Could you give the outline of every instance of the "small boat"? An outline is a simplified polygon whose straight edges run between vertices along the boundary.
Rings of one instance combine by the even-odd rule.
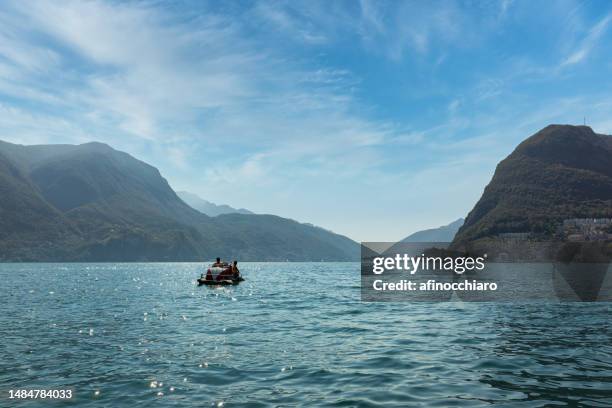
[[[236,277],[232,275],[231,270],[232,270],[230,265],[225,264],[222,266],[211,266],[207,271],[205,275],[203,274],[197,281],[199,286],[204,285],[235,285],[244,280],[241,276]]]

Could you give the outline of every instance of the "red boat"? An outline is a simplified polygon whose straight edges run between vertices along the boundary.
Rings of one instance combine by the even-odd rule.
[[[201,276],[197,281],[199,286],[204,285],[235,285],[244,280],[238,273],[234,273],[231,265],[225,264],[222,266],[212,266],[208,268],[206,274]]]

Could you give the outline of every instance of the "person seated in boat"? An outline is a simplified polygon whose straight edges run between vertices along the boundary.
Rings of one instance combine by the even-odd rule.
[[[223,265],[222,261],[221,263],[221,259],[222,258],[218,257],[216,258],[216,262],[211,266],[216,267],[222,267]]]
[[[234,260],[231,268],[233,275],[233,279],[238,279],[240,276],[240,272],[237,266],[237,262],[238,261]]]
[[[233,279],[233,271],[232,267],[227,265],[228,264],[224,264],[222,272],[220,272],[217,276],[216,280],[219,281],[225,280],[229,280]]]

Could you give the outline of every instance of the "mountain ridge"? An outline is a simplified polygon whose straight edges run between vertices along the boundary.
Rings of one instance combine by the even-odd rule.
[[[402,242],[451,242],[459,229],[464,224],[464,218],[460,218],[450,223],[436,228],[432,228],[415,232],[400,241]]]
[[[484,238],[497,236],[504,233],[516,233],[531,234],[542,237],[552,237],[565,219],[578,218],[601,218],[612,217],[612,136],[595,133],[589,126],[549,125],[529,137],[518,145],[513,152],[499,163],[490,182],[485,188],[481,197],[467,216],[464,224],[459,230],[452,245],[458,245]]]
[[[79,145],[41,145],[27,146],[0,142],[0,191],[4,193],[0,201],[0,210],[3,232],[0,236],[0,261],[196,261],[220,256],[225,259],[310,261],[315,260],[358,260],[358,244],[345,237],[279,217],[275,218],[251,214],[236,214],[212,218],[192,208],[182,201],[155,167],[102,143],[90,143]]]
[[[237,209],[225,204],[216,204],[207,200],[203,199],[196,194],[185,191],[177,191],[176,194],[187,204],[191,207],[211,217],[214,217],[223,214],[237,213],[242,214],[255,214],[247,209],[241,208]]]

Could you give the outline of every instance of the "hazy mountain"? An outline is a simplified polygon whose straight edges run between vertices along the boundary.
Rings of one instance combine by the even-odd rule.
[[[253,214],[252,212],[244,208],[236,209],[228,205],[223,204],[219,205],[203,199],[197,195],[186,191],[178,191],[177,194],[183,201],[193,208],[211,217],[214,217],[223,214],[230,214],[234,213],[243,214]]]
[[[37,253],[46,254],[42,257],[48,256],[52,253],[65,254],[62,247],[56,247],[52,242],[76,242],[78,238],[78,233],[65,218],[62,213],[46,202],[37,189],[18,166],[17,166],[0,151],[0,259],[31,259]]]
[[[287,260],[344,260],[359,261],[360,245],[346,237],[312,225],[299,223],[293,220],[272,215],[242,214],[224,214],[210,219],[224,232],[224,241],[229,245],[226,258],[256,260],[261,259],[282,261]]]
[[[218,256],[243,260],[358,260],[359,246],[348,238],[311,226],[278,217],[249,214],[222,215],[212,218],[193,209],[179,198],[156,168],[101,143],[74,145],[25,146],[0,142],[0,260],[62,261],[73,260],[96,261],[116,261],[207,260]]]
[[[567,218],[612,217],[612,137],[595,133],[587,126],[550,125],[525,140],[507,157],[498,164],[492,179],[455,237],[456,244],[508,232],[528,232],[544,236],[553,234],[560,224]]]
[[[436,228],[419,231],[412,234],[402,240],[402,242],[451,242],[454,238],[457,232],[464,222],[464,218],[460,218],[447,225]]]

